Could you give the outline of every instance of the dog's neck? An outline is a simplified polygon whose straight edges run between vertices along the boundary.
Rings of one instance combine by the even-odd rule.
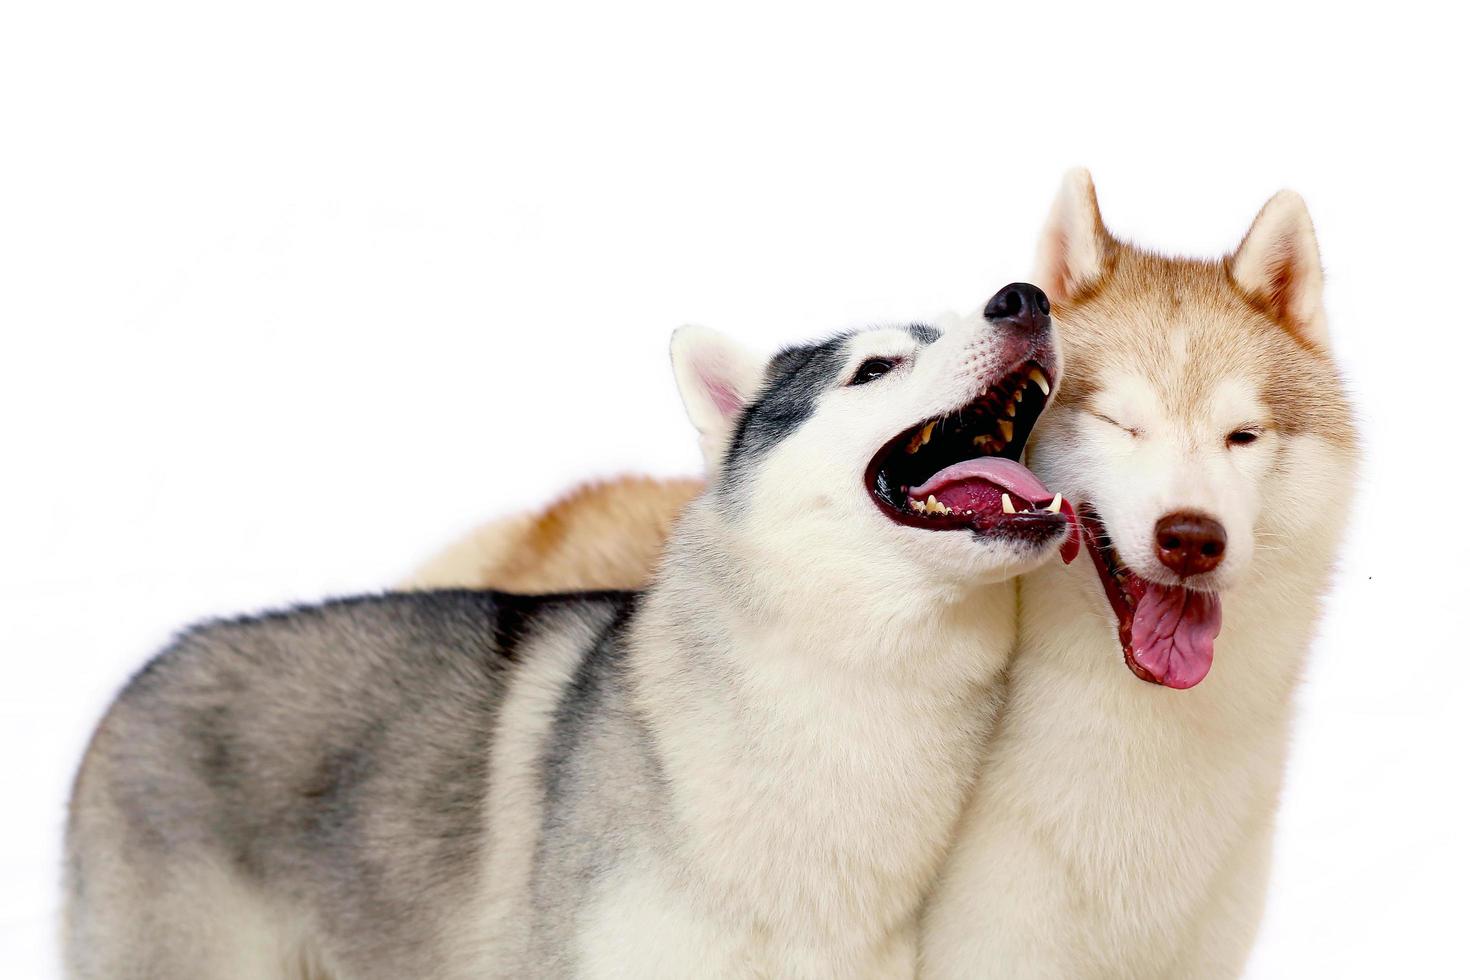
[[[928,686],[951,689],[990,669],[984,650],[1007,649],[1015,627],[1015,581],[988,583],[917,581],[875,561],[835,563],[830,568],[814,568],[801,556],[755,554],[742,547],[740,536],[705,500],[695,502],[669,542],[664,563],[643,602],[639,618],[641,632],[653,644],[683,654],[698,652],[707,660],[713,645],[729,662],[786,661],[795,672],[829,673],[835,678],[852,670],[866,683]]]
[[[688,857],[725,900],[754,903],[784,927],[808,933],[844,931],[843,941],[869,942],[865,930],[898,928],[911,919],[933,878],[970,786],[990,717],[984,708],[1013,646],[1016,610],[1014,582],[981,589],[967,602],[926,602],[921,589],[899,610],[883,596],[886,621],[872,610],[873,597],[799,582],[788,592],[766,581],[758,591],[741,586],[765,572],[722,550],[694,513],[675,534],[656,583],[644,596],[626,635],[631,706],[645,722]],[[827,896],[819,909],[809,900],[812,893]],[[834,878],[833,861],[845,870]]]

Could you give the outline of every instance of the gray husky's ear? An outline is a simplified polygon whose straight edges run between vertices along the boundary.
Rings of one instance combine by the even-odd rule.
[[[1303,199],[1293,191],[1281,191],[1271,198],[1259,213],[1238,249],[1227,261],[1230,274],[1238,285],[1264,305],[1269,313],[1308,343],[1323,350],[1328,346],[1325,312],[1323,306],[1323,277],[1318,246],[1311,220]]]
[[[1054,300],[1065,301],[1071,299],[1103,274],[1115,243],[1101,219],[1091,175],[1085,168],[1076,168],[1066,173],[1041,237],[1033,280]]]
[[[708,475],[717,472],[740,414],[756,393],[763,375],[764,360],[718,332],[697,326],[686,326],[675,331],[671,341],[671,355],[677,384],[688,415],[698,432]]]

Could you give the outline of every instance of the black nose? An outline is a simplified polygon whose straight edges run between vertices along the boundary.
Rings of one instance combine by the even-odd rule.
[[[1044,292],[1031,283],[1017,282],[1006,286],[991,298],[984,308],[984,317],[994,324],[1008,324],[1028,333],[1041,332],[1049,327],[1050,303]]]
[[[1217,521],[1203,514],[1187,512],[1174,512],[1163,517],[1157,522],[1155,530],[1157,556],[1164,565],[1183,578],[1211,571],[1219,565],[1225,556],[1226,534],[1224,527]]]

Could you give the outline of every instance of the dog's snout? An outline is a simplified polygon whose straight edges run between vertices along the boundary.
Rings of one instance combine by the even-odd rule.
[[[1176,512],[1163,516],[1155,526],[1156,553],[1162,564],[1183,578],[1208,572],[1216,568],[1224,558],[1226,547],[1226,531],[1218,521],[1203,514],[1191,512]]]
[[[984,309],[984,316],[991,324],[1012,326],[1029,334],[1040,333],[1049,327],[1050,303],[1044,292],[1036,286],[1029,283],[1016,282],[1003,288],[989,300]]]

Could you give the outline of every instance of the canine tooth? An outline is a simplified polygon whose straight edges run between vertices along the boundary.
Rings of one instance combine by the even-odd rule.
[[[1006,514],[1015,514],[1016,511],[1012,501],[1008,493],[1002,493],[1002,511]]]
[[[1049,395],[1050,389],[1044,374],[1037,368],[1033,368],[1029,373],[1029,377],[1036,382],[1043,392],[1044,395]]]
[[[921,440],[922,444],[929,444],[933,430],[937,423],[932,421],[925,425],[921,434]]]
[[[1062,495],[1058,492],[1054,497],[1050,504],[1046,508],[1046,510],[1052,513],[1060,513],[1062,502]]]
[[[1008,442],[1013,438],[1014,430],[1013,422],[1006,420],[998,420],[997,427],[1004,439]]]

